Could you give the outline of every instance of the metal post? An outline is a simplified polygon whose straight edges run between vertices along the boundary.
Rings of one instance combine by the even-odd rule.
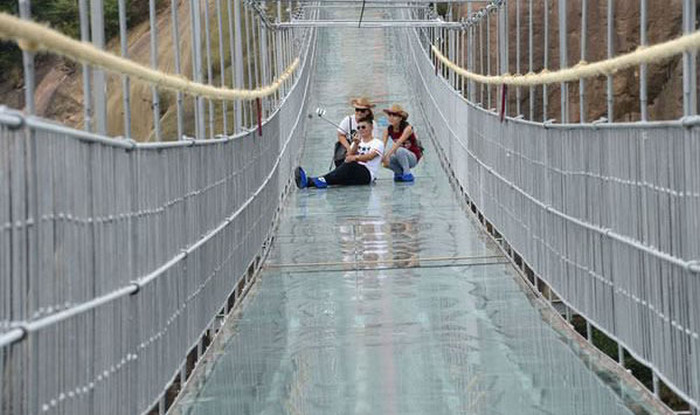
[[[260,21],[258,25],[260,36],[260,50],[262,77],[262,85],[268,85],[270,82],[270,68],[269,63],[267,29]],[[263,119],[266,119],[266,114],[269,109],[270,101],[269,97],[262,98],[263,104]],[[261,1],[261,7],[265,10],[265,1]]]
[[[624,349],[621,343],[618,343],[618,362],[624,369],[625,365],[624,354]]]
[[[490,14],[491,13],[487,12],[486,17],[486,49],[487,71],[487,75],[490,76],[491,74],[491,64],[490,51],[491,47],[490,40]],[[492,107],[491,96],[491,86],[487,84],[487,108],[489,111]]]
[[[279,77],[283,71],[282,58],[282,32],[278,30],[275,34],[276,46],[275,44],[276,64],[277,72],[275,78]],[[281,0],[277,0],[277,23],[282,22],[282,13]],[[278,106],[284,94],[284,83],[278,91]]]
[[[568,59],[567,36],[566,37],[567,29],[567,23],[566,19],[567,13],[567,8],[566,6],[567,0],[559,0],[559,8],[558,12],[559,24],[559,41],[560,63],[560,68],[563,69],[568,67]],[[569,119],[568,104],[568,83],[562,82],[560,85],[561,119],[561,123],[568,123]]]
[[[516,73],[521,76],[521,0],[516,0]],[[516,89],[516,115],[521,115],[521,88],[519,85]]]
[[[504,0],[504,2],[500,9],[502,17],[501,20],[502,25],[502,29],[499,30],[503,39],[502,41],[503,49],[501,58],[502,74],[510,73],[509,54],[509,37],[508,12],[508,0]],[[504,101],[503,111],[504,115],[508,115],[508,101],[506,98]]]
[[[533,61],[533,0],[529,0],[528,34],[528,38],[529,62],[528,60],[529,68],[529,72],[533,72],[534,68]],[[530,110],[529,119],[534,121],[535,103],[534,99],[535,95],[535,87],[530,85],[529,92],[529,100]]]
[[[179,4],[178,0],[171,0],[171,8],[172,32],[174,49],[175,71],[177,75],[181,74],[180,36],[179,27]],[[177,139],[182,140],[184,132],[183,97],[183,92],[177,92],[176,97],[177,129]]]
[[[204,7],[204,27],[206,55],[207,79],[207,84],[212,85],[213,74],[211,60],[211,41],[210,36],[209,13],[209,7],[207,2],[205,0]],[[212,99],[207,99],[208,103],[209,121],[209,137],[215,137],[214,122],[214,105]]]
[[[203,79],[202,68],[201,43],[201,17],[199,5],[199,0],[190,0],[190,15],[192,31],[192,42],[193,72],[194,80],[201,83]],[[195,123],[196,139],[205,139],[204,114],[204,104],[203,99],[199,97],[195,97]]]
[[[640,112],[642,121],[648,121],[647,94],[647,64],[640,64]],[[643,47],[647,45],[647,0],[640,0],[640,46]]]
[[[543,62],[544,69],[548,69],[549,60],[548,52],[549,54],[549,37],[548,39],[549,31],[549,0],[544,0],[544,5],[544,64]],[[546,84],[542,85],[543,93],[543,101],[542,105],[543,109],[543,117],[542,121],[546,122],[548,118],[548,88]]]
[[[84,125],[83,127],[85,131],[92,131],[92,99],[91,76],[91,68],[86,64],[82,64],[83,76],[83,89],[84,111]],[[79,15],[80,23],[81,41],[86,42],[90,42],[89,23],[88,0],[79,0]],[[25,81],[25,85],[29,85],[29,83]],[[27,72],[25,69],[25,75]]]
[[[484,30],[485,26],[480,20],[479,25],[479,44],[480,42],[479,51],[480,74],[484,75]],[[479,86],[480,92],[480,99],[479,103],[483,106],[485,101],[484,92],[484,84],[480,82]]]
[[[242,46],[242,41],[240,4],[240,0],[234,0],[234,26],[235,30],[234,61],[231,65],[235,67],[234,72],[234,87],[240,89],[244,87],[243,78],[244,74]],[[234,104],[235,122],[235,131],[238,132],[242,129],[242,102],[237,100]]]
[[[683,94],[684,116],[696,115],[697,111],[696,66],[696,52],[684,52],[683,57]],[[683,0],[683,35],[695,32],[695,0]]]
[[[95,131],[97,134],[106,135],[107,131],[106,126],[107,113],[106,108],[106,84],[104,71],[99,69],[92,69],[93,82],[92,86],[94,111]],[[104,49],[105,44],[103,0],[90,0],[91,8],[91,28],[92,42],[94,46],[100,49]]]
[[[156,13],[155,0],[149,0],[149,11],[150,33],[150,62],[152,68],[157,69],[158,65],[157,52],[157,30]],[[161,141],[160,118],[160,105],[158,91],[156,87],[152,85],[152,103],[153,119],[156,141]]]
[[[235,31],[233,7],[232,6],[232,0],[227,0],[227,6],[229,37],[229,49],[231,64],[231,84],[233,88],[236,88],[236,65],[238,61],[235,56],[235,44],[236,40],[234,36]],[[236,115],[237,107],[239,112],[241,105],[240,101],[233,101],[233,108],[232,119],[234,127],[234,134],[239,131],[237,124],[241,118]]]
[[[581,7],[581,25],[580,56],[580,61],[585,62],[587,58],[587,16],[588,10],[587,4],[588,0],[582,0]],[[585,88],[585,81],[582,77],[579,81],[579,123],[585,123],[587,118],[587,110]]]
[[[253,59],[251,59],[252,55],[251,44],[251,23],[250,14],[247,8],[245,13],[246,33],[246,51],[248,71],[247,73],[248,89],[253,89],[253,70],[252,63]],[[248,109],[249,117],[247,120],[248,125],[252,125],[252,113],[250,105],[247,105],[246,108]]]
[[[474,71],[474,50],[473,52],[474,44],[473,38],[474,34],[474,24],[470,24],[468,27],[467,54],[467,69],[470,71]],[[470,101],[474,102],[475,98],[474,89],[474,82],[471,80],[469,80],[468,85],[468,95]],[[468,18],[471,18],[473,10],[471,1],[467,5],[467,14]]]
[[[220,66],[219,66],[221,81],[221,86],[222,88],[226,87],[225,60],[223,28],[223,20],[222,15],[221,0],[216,0],[216,6],[218,30],[219,48],[219,56]],[[222,100],[222,109],[223,131],[223,135],[228,135],[229,131],[228,126],[228,119],[227,108],[228,104],[226,100]]]
[[[25,51],[23,49],[22,53],[23,59],[23,63],[25,91],[25,111],[29,114],[35,114],[35,80],[34,53]],[[31,20],[31,5],[29,0],[19,0],[19,11],[21,19]]]
[[[591,343],[593,343],[592,331],[592,327],[589,321],[587,319],[586,322],[586,334],[587,340]]]
[[[130,80],[128,76],[122,75],[123,106],[124,116],[124,137],[131,137],[131,120],[130,97]],[[126,21],[126,0],[119,0],[118,3],[119,25],[120,39],[121,57],[128,58],[128,35]]]
[[[614,28],[614,0],[608,0],[607,7],[607,55],[608,59],[612,58],[614,54],[613,46]],[[614,119],[613,96],[613,80],[612,75],[607,75],[607,114],[608,122],[612,123]]]

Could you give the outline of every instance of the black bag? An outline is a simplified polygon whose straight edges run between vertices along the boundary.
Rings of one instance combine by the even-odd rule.
[[[344,163],[347,153],[347,151],[345,147],[338,141],[336,141],[334,148],[333,163],[335,167],[339,167],[340,165]]]
[[[347,149],[338,141],[336,141],[334,146],[333,163],[334,166],[337,167],[344,163],[347,153]],[[356,131],[352,127],[352,116],[349,116],[349,120],[350,132],[346,137],[350,142]]]

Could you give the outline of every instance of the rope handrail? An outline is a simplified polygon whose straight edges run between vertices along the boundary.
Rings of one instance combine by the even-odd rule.
[[[42,51],[58,54],[74,61],[95,66],[111,72],[126,75],[138,80],[154,85],[158,88],[216,100],[251,100],[268,96],[276,92],[285,80],[290,77],[299,65],[299,57],[295,59],[280,76],[269,85],[252,90],[223,88],[213,86],[192,81],[184,77],[156,70],[97,48],[91,44],[72,39],[67,36],[44,25],[31,21],[21,19],[6,13],[0,13],[0,39],[15,41],[21,49],[31,52]]]
[[[442,54],[436,46],[431,46],[431,50],[440,61],[459,75],[482,84],[518,86],[534,86],[575,81],[588,78],[611,75],[618,71],[641,65],[658,62],[679,54],[700,49],[700,30],[693,33],[662,43],[646,47],[640,47],[632,52],[612,58],[593,63],[582,61],[575,66],[554,71],[550,71],[545,68],[539,73],[532,72],[525,74],[482,75],[467,70],[457,65]]]

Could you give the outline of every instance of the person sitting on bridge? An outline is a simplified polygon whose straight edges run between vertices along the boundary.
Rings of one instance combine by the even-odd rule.
[[[351,100],[351,104],[354,108],[354,114],[348,115],[341,121],[337,130],[337,141],[334,150],[334,163],[337,168],[344,163],[347,152],[350,148],[350,141],[356,130],[357,122],[357,118],[370,117],[374,117],[372,110],[375,106],[369,99],[364,97]],[[373,121],[372,126],[372,136],[375,138],[380,138],[380,134],[377,125]]]
[[[383,142],[385,147],[390,136],[393,142],[393,146],[387,151],[383,157],[382,164],[386,167],[390,168],[394,173],[394,181],[401,182],[410,182],[414,181],[414,177],[411,172],[411,168],[415,167],[422,156],[422,148],[420,145],[411,125],[406,121],[409,115],[400,105],[394,104],[390,108],[382,110],[388,115],[389,121],[389,125],[383,135]]]
[[[295,180],[297,187],[302,188],[311,187],[324,188],[330,185],[367,185],[374,181],[381,161],[384,148],[382,141],[372,136],[373,117],[369,116],[357,120],[358,133],[354,137],[344,163],[332,171],[323,176],[315,177],[308,177],[302,167],[296,167],[295,172]]]

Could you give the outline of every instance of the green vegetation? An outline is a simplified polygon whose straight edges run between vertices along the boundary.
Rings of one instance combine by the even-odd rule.
[[[78,39],[80,34],[79,0],[33,0],[31,4],[31,14],[35,21],[47,23],[53,28],[73,38]],[[0,42],[0,73],[18,73],[22,63],[20,50],[13,42]],[[105,35],[107,40],[118,34],[119,30],[118,13],[118,0],[104,0],[104,15]],[[127,24],[130,27],[148,18],[148,0],[126,0]],[[17,0],[0,0],[0,11],[15,15],[19,14]],[[165,0],[159,0],[158,3],[165,3]]]

